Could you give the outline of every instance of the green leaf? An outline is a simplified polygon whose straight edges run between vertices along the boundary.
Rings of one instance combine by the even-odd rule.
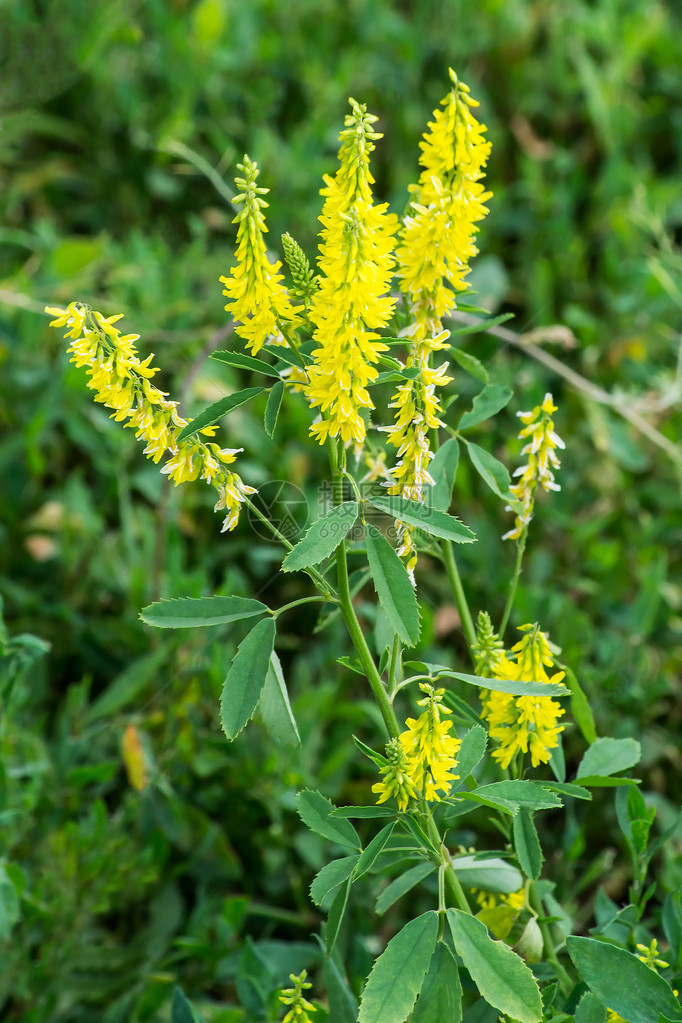
[[[404,565],[391,545],[375,527],[368,525],[366,535],[367,554],[370,572],[379,601],[395,632],[407,646],[413,646],[418,642],[420,630],[419,609],[415,592]]]
[[[358,1011],[357,1003],[337,962],[338,955],[335,954],[325,960],[323,967],[323,976],[329,1002],[329,1023],[356,1023]]]
[[[450,352],[451,356],[459,365],[463,369],[479,381],[487,385],[489,382],[489,376],[487,371],[481,362],[477,358],[462,350],[451,346]]]
[[[391,836],[395,826],[395,821],[391,821],[373,838],[361,854],[354,872],[354,880],[358,880],[368,873],[383,850]]]
[[[301,742],[297,726],[290,703],[287,688],[283,675],[280,660],[273,649],[265,681],[258,706],[264,726],[272,737],[292,746],[299,746]]]
[[[550,782],[544,781],[540,783],[544,788],[558,793],[564,796],[576,798],[584,800],[592,800],[592,795],[588,789],[574,783],[558,782]]]
[[[301,364],[294,350],[283,345],[266,345],[261,349],[285,364],[300,367]],[[310,352],[317,347],[317,342],[306,342],[298,347],[298,353],[304,363],[308,364],[313,361]]]
[[[267,435],[272,439],[275,430],[284,391],[284,381],[278,380],[271,388],[269,393],[264,416],[264,428]]]
[[[435,871],[436,867],[431,862],[421,862],[409,869],[389,884],[379,896],[376,903],[376,913],[382,916],[392,905],[418,884]]]
[[[411,1012],[422,987],[432,956],[438,932],[438,915],[432,910],[409,922],[388,944],[385,950],[375,962],[362,995],[358,1023],[403,1023]]]
[[[202,1017],[197,1013],[180,988],[176,986],[174,989],[171,1008],[171,1023],[203,1023]]]
[[[428,468],[430,474],[434,480],[434,486],[430,492],[430,502],[433,508],[447,512],[451,504],[452,494],[459,462],[460,450],[459,444],[456,438],[450,438],[437,450]]]
[[[380,768],[386,765],[387,761],[386,757],[372,749],[354,735],[352,737],[357,748],[370,760],[378,767]]]
[[[355,829],[349,821],[342,818],[337,818],[330,816],[335,808],[333,804],[316,790],[305,789],[296,795],[296,804],[298,813],[302,820],[311,831],[329,840],[353,851],[361,850],[361,843]]]
[[[264,388],[257,387],[245,389],[225,397],[207,407],[185,426],[177,437],[177,441],[183,441],[196,434],[202,429],[218,422],[225,416],[257,395],[263,392]]]
[[[511,480],[507,468],[493,455],[472,442],[468,442],[467,449],[470,459],[474,467],[484,481],[495,494],[510,505],[513,510],[517,510],[521,508],[520,502],[510,492]]]
[[[466,732],[461,741],[461,745],[457,755],[457,765],[456,770],[459,777],[459,782],[455,783],[456,787],[461,787],[483,757],[487,744],[488,733],[482,725],[475,725]]]
[[[215,597],[166,599],[153,603],[142,609],[140,616],[145,623],[158,628],[191,628],[225,624],[270,612],[267,606],[252,598],[213,596]]]
[[[506,693],[518,696],[559,696],[568,695],[569,690],[561,683],[530,682],[518,680],[497,680],[454,671],[446,667],[435,664],[425,664],[429,671],[437,677],[451,677],[483,689]]]
[[[452,863],[460,881],[465,887],[480,888],[490,892],[506,894],[518,891],[523,885],[523,876],[517,868],[499,856],[481,857],[476,854],[465,854],[452,857]]]
[[[561,800],[543,784],[528,780],[506,780],[481,786],[475,791],[479,793],[497,797],[518,808],[534,812],[543,809],[557,809],[563,805]]]
[[[475,534],[457,518],[428,505],[398,497],[379,495],[368,499],[368,503],[396,519],[422,530],[429,534],[458,543],[470,543],[476,540]]]
[[[462,992],[457,965],[453,955],[448,946],[442,941],[438,941],[416,1005],[410,1019],[410,1023],[459,1023],[462,1018]]]
[[[358,504],[353,501],[347,501],[331,509],[311,525],[305,535],[287,555],[284,560],[282,566],[285,572],[301,570],[317,564],[333,553],[356,521],[358,514]]]
[[[385,806],[372,805],[370,806],[357,806],[341,807],[333,811],[332,817],[342,817],[348,819],[367,819],[394,818],[397,812]]]
[[[536,828],[533,819],[531,811],[522,807],[513,819],[513,832],[514,848],[521,867],[525,875],[532,880],[537,880],[540,875],[544,858]]]
[[[343,921],[351,887],[352,877],[348,878],[339,889],[330,909],[327,920],[325,939],[325,945],[327,957],[331,956],[335,946]]]
[[[106,717],[110,717],[138,698],[140,694],[158,674],[160,669],[169,654],[164,647],[130,663],[109,685],[104,691],[87,709],[84,716],[88,723]]]
[[[353,854],[333,861],[323,866],[314,879],[310,887],[310,897],[317,907],[323,907],[329,895],[333,892],[350,877],[359,859],[359,854]]]
[[[278,379],[281,378],[279,372],[267,363],[261,360],[238,352],[224,351],[217,351],[211,354],[210,358],[238,368],[255,371],[270,377]]]
[[[591,991],[586,991],[583,995],[575,1011],[575,1023],[605,1023],[606,1017],[606,1008],[598,998]]]
[[[595,775],[583,775],[579,779],[583,786],[603,788],[627,786],[633,784],[640,784],[640,780],[627,777],[615,777]]]
[[[485,924],[461,910],[447,909],[447,917],[457,954],[461,957],[481,995],[490,1005],[521,1023],[538,1023],[542,1016],[542,1001],[535,978],[523,961],[503,942],[491,940]]]
[[[251,718],[258,704],[270,665],[274,644],[276,629],[274,619],[268,618],[258,622],[239,645],[223,685],[220,703],[220,715],[222,727],[229,740],[233,740],[241,731]]]
[[[671,1020],[682,1021],[682,1007],[675,997],[669,984],[653,970],[640,961],[636,956],[611,944],[590,938],[569,936],[566,943],[568,952],[580,976],[604,1005],[616,1012],[630,1023],[658,1023],[660,1013]]]
[[[639,762],[641,755],[641,748],[639,742],[632,738],[624,738],[620,739],[605,737],[599,738],[588,747],[578,767],[576,781],[591,776],[603,777],[612,775],[635,766]]]
[[[571,693],[570,705],[572,714],[583,736],[588,743],[594,743],[598,738],[594,717],[588,699],[580,685],[574,672],[568,666],[560,664],[565,674],[566,683]]]
[[[485,386],[483,390],[474,398],[472,409],[463,414],[458,425],[459,431],[478,425],[494,415],[508,404],[513,394],[512,389],[493,383]]]

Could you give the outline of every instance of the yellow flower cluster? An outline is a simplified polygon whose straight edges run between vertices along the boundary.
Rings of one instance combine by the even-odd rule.
[[[229,300],[225,308],[237,322],[236,333],[246,341],[254,356],[267,341],[277,344],[287,344],[280,328],[285,323],[293,330],[299,323],[299,307],[292,307],[287,290],[281,283],[283,275],[279,273],[281,262],[271,264],[268,258],[264,238],[267,228],[263,211],[268,205],[261,196],[268,193],[269,189],[258,187],[257,182],[259,172],[257,164],[245,156],[244,163],[237,166],[245,176],[234,181],[241,192],[233,200],[245,204],[232,222],[238,224],[236,257],[238,266],[231,268],[229,276],[219,277],[225,287],[223,293]]]
[[[321,219],[319,268],[321,272],[319,289],[312,298],[309,313],[318,347],[314,351],[306,395],[311,405],[320,409],[323,418],[312,426],[311,433],[323,444],[328,437],[340,436],[344,443],[363,444],[367,428],[360,410],[374,408],[367,387],[377,376],[375,365],[381,353],[386,350],[375,330],[388,324],[395,303],[388,293],[394,264],[391,252],[398,219],[386,212],[387,204],[373,206],[369,157],[380,134],[371,130],[376,117],[367,113],[366,108],[350,100],[352,113],[345,117],[345,129],[340,133],[339,168],[334,178],[327,176],[321,193],[325,198]]]
[[[521,453],[528,456],[527,464],[518,468],[513,477],[520,477],[519,481],[510,488],[511,492],[522,504],[523,510],[516,514],[514,528],[504,534],[503,539],[520,539],[532,518],[534,509],[536,491],[539,484],[546,491],[558,491],[562,488],[554,480],[553,470],[561,467],[556,452],[557,448],[564,449],[565,445],[554,429],[553,413],[557,411],[550,393],[547,392],[541,405],[537,406],[531,411],[517,414],[524,425],[519,434],[519,439],[528,441]],[[511,510],[509,505],[506,510]]]
[[[311,988],[312,984],[306,981],[307,971],[303,970],[300,975],[289,974],[290,978],[294,986],[288,989],[282,989],[279,996],[280,1004],[292,1006],[284,1017],[281,1023],[312,1023],[308,1013],[316,1011],[316,1007],[304,997],[303,991]]]
[[[404,219],[396,252],[400,289],[407,295],[412,321],[405,333],[409,346],[405,368],[419,370],[418,375],[399,387],[390,406],[396,410],[394,427],[390,428],[388,441],[398,449],[390,492],[413,500],[424,501],[425,487],[434,485],[427,466],[433,457],[428,433],[443,425],[439,417],[442,409],[435,390],[450,382],[446,363],[432,369],[431,357],[446,348],[449,334],[443,331],[442,319],[456,307],[456,292],[464,290],[470,259],[478,252],[474,242],[478,222],[488,213],[484,204],[491,196],[481,182],[491,145],[484,137],[486,129],[471,112],[479,104],[471,98],[468,87],[450,70],[453,87],[436,110],[420,145],[422,170],[418,183],[412,186],[411,211]],[[399,553],[406,558],[411,573],[417,561],[411,529],[400,524],[401,544]]]
[[[457,754],[461,744],[460,740],[448,734],[453,722],[442,719],[442,715],[451,714],[451,710],[443,705],[444,689],[435,689],[427,683],[420,683],[420,689],[427,695],[417,703],[427,709],[416,719],[408,718],[406,722],[407,727],[397,740],[393,740],[386,746],[388,764],[381,769],[384,780],[374,785],[371,791],[381,794],[378,803],[386,801],[391,796],[395,797],[401,810],[405,810],[411,797],[422,796],[428,801],[438,801],[442,798],[441,793],[448,794],[451,783],[459,776],[453,773],[457,763]]]
[[[558,745],[558,737],[564,726],[556,723],[565,712],[552,697],[518,696],[489,690],[482,693],[482,716],[487,720],[491,737],[499,743],[499,748],[493,752],[493,757],[506,769],[518,753],[530,752],[533,767],[549,761],[552,749]],[[565,675],[560,671],[550,676],[545,669],[554,667],[553,657],[546,635],[535,624],[525,624],[518,629],[525,634],[508,655],[499,649],[488,658],[487,668],[496,679],[544,683],[558,683]]]
[[[477,890],[475,894],[477,903],[482,909],[492,909],[501,906],[507,906],[515,910],[520,910],[524,908],[525,904],[525,890],[522,888],[515,892],[509,893],[495,893]]]
[[[241,505],[247,496],[255,492],[254,488],[245,485],[239,476],[227,468],[241,449],[224,449],[196,434],[182,441],[177,438],[188,422],[177,413],[177,402],[167,400],[167,393],[158,389],[150,380],[159,370],[151,365],[152,355],[140,362],[135,345],[140,335],[122,335],[114,325],[123,314],[107,317],[85,305],[73,302],[67,308],[47,307],[45,311],[56,317],[49,325],[68,328],[65,337],[72,339],[68,349],[77,367],[86,367],[89,388],[95,391],[95,400],[114,410],[111,418],[134,430],[137,438],[145,442],[144,454],[156,463],[169,454],[161,470],[175,483],[202,479],[217,489],[219,496],[214,509],[227,512],[221,530],[231,530],[236,526]],[[205,436],[212,437],[217,427],[207,427],[199,432]]]

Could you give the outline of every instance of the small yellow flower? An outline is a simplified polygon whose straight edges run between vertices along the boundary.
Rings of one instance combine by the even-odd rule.
[[[554,480],[553,470],[561,467],[556,452],[557,448],[562,449],[566,446],[554,429],[553,413],[557,411],[551,395],[547,393],[542,403],[531,411],[517,414],[524,425],[519,434],[519,439],[529,441],[522,449],[522,454],[528,456],[528,463],[515,471],[514,476],[520,477],[519,481],[510,487],[511,492],[523,505],[522,511],[516,514],[515,527],[504,535],[503,539],[520,539],[533,516],[536,492],[539,484],[546,491],[558,491],[562,488]]]
[[[515,892],[509,893],[496,893],[484,891],[476,891],[475,895],[477,904],[483,909],[490,909],[502,906],[508,906],[515,910],[520,910],[524,908],[525,904],[525,890],[522,888]]]
[[[322,417],[310,430],[321,444],[329,437],[340,436],[344,444],[362,445],[367,430],[361,411],[374,409],[367,387],[377,376],[376,362],[386,347],[375,330],[388,324],[395,303],[388,293],[393,270],[392,243],[397,224],[395,216],[387,213],[387,204],[373,206],[369,157],[380,134],[371,130],[376,117],[367,113],[366,108],[350,100],[352,113],[346,116],[344,130],[340,133],[339,168],[334,179],[326,175],[320,237],[320,286],[312,298],[308,312],[317,345],[309,371],[310,384],[305,391],[311,406],[320,410]]]
[[[489,690],[481,693],[483,707],[482,716],[487,720],[491,737],[499,743],[499,748],[493,752],[493,757],[506,769],[517,754],[530,752],[533,767],[549,761],[552,749],[558,745],[558,737],[564,726],[556,723],[564,711],[558,703],[550,697],[518,696]],[[554,666],[553,656],[546,635],[535,625],[526,624],[518,629],[526,635],[513,647],[510,655],[501,654],[492,661],[492,677],[503,680],[517,680],[544,683],[558,683],[564,676],[563,671],[548,676],[546,669]]]
[[[292,306],[286,288],[280,283],[283,279],[280,262],[271,264],[268,258],[264,238],[267,228],[263,211],[268,205],[262,197],[270,191],[257,185],[259,170],[256,163],[245,155],[243,164],[237,165],[245,177],[235,179],[240,192],[235,198],[234,203],[244,203],[244,207],[232,221],[238,225],[236,257],[238,266],[231,268],[229,276],[219,277],[225,287],[223,293],[229,300],[225,307],[237,322],[235,333],[245,339],[254,356],[267,341],[276,344],[287,344],[279,326],[285,323],[293,329],[301,323],[297,315],[300,309]]]
[[[284,1017],[281,1023],[312,1023],[308,1013],[316,1011],[316,1007],[304,997],[303,991],[311,988],[312,984],[306,981],[307,971],[303,970],[299,976],[290,973],[290,978],[294,986],[288,989],[282,989],[279,996],[280,1003],[291,1007]]]
[[[418,794],[415,784],[411,776],[411,764],[399,739],[392,739],[386,746],[387,763],[380,769],[380,773],[384,776],[382,781],[375,783],[372,787],[372,792],[379,794],[378,804],[385,802],[390,798],[396,798],[400,812],[406,811],[410,799],[416,799]]]
[[[152,356],[140,361],[134,342],[140,338],[138,334],[122,335],[114,325],[123,314],[107,318],[83,304],[71,303],[67,308],[45,307],[55,318],[50,325],[56,327],[69,327],[65,335],[72,340],[68,349],[76,366],[87,369],[88,385],[95,393],[94,400],[113,410],[111,418],[134,430],[136,438],[145,442],[144,454],[155,463],[167,458],[160,471],[176,484],[201,479],[217,489],[219,497],[214,509],[227,511],[221,531],[232,530],[237,524],[241,503],[256,490],[244,484],[239,476],[227,468],[241,449],[226,449],[201,438],[214,436],[217,427],[207,427],[185,440],[178,440],[179,435],[188,422],[177,413],[177,402],[168,400],[168,395],[150,381],[159,370],[151,365]]]
[[[417,703],[427,709],[416,719],[408,718],[406,722],[407,728],[400,736],[400,741],[408,759],[410,774],[419,792],[429,801],[438,801],[449,792],[452,781],[459,777],[453,772],[457,764],[457,755],[462,741],[448,734],[452,721],[442,719],[442,715],[447,715],[453,712],[442,703],[445,689],[436,689],[428,683],[420,683],[420,689],[427,695]]]

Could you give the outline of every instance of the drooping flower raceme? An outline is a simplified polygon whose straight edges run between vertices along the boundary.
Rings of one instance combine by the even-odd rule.
[[[552,749],[558,745],[558,737],[564,726],[557,723],[564,712],[559,703],[550,696],[514,696],[510,694],[488,690],[482,692],[482,716],[487,720],[491,737],[500,744],[492,755],[506,769],[517,754],[530,752],[533,767],[549,761]],[[564,676],[563,670],[550,675],[546,671],[555,665],[547,637],[536,624],[527,624],[520,627],[523,637],[512,649],[510,655],[498,654],[489,662],[492,677],[502,680],[513,680],[542,683],[559,683]]]
[[[470,96],[468,87],[450,70],[452,89],[435,112],[421,143],[421,173],[418,183],[411,186],[410,212],[404,219],[396,252],[400,288],[407,297],[412,321],[404,332],[408,346],[406,369],[420,371],[398,388],[391,406],[396,410],[394,426],[389,429],[388,441],[397,448],[398,461],[392,472],[394,482],[389,492],[423,502],[426,488],[434,484],[427,467],[433,457],[428,432],[443,425],[439,417],[442,410],[436,390],[450,382],[446,362],[433,369],[430,359],[448,347],[442,321],[456,306],[456,293],[465,289],[470,260],[478,251],[474,242],[478,222],[488,213],[485,203],[492,195],[481,182],[491,145],[484,137],[486,129],[472,114],[478,103]],[[412,572],[417,559],[411,529],[401,524],[401,552]]]
[[[269,204],[261,197],[270,190],[257,185],[259,170],[257,164],[245,155],[244,163],[237,166],[245,175],[235,181],[239,191],[233,202],[244,205],[232,222],[238,224],[236,256],[237,265],[231,268],[230,275],[219,277],[225,287],[223,293],[229,300],[225,308],[236,321],[235,332],[247,341],[247,346],[255,356],[265,343],[287,344],[280,327],[285,324],[292,329],[299,325],[298,308],[292,306],[287,290],[281,283],[283,275],[279,273],[281,262],[269,263],[264,236],[267,228],[263,211]]]
[[[514,528],[504,534],[503,539],[520,539],[524,531],[532,519],[538,484],[546,491],[560,491],[560,487],[555,481],[552,470],[561,466],[555,449],[562,449],[566,446],[554,429],[553,413],[557,411],[550,393],[547,392],[541,405],[528,412],[516,413],[524,425],[519,434],[519,439],[529,441],[522,449],[522,455],[528,455],[527,464],[518,468],[513,477],[520,477],[517,483],[511,486],[510,491],[522,503],[522,510],[516,514]],[[512,510],[508,505],[506,510]]]
[[[161,469],[175,484],[201,479],[215,487],[219,494],[215,509],[227,512],[221,530],[232,530],[237,524],[241,503],[256,490],[244,484],[240,477],[229,469],[240,449],[227,449],[201,438],[214,436],[216,427],[207,427],[181,441],[178,436],[189,423],[177,413],[177,404],[150,381],[159,370],[151,365],[153,354],[143,361],[139,359],[135,345],[140,335],[122,335],[114,325],[123,314],[107,317],[83,304],[71,303],[66,309],[46,306],[46,311],[56,317],[50,325],[56,327],[67,327],[66,337],[72,339],[68,349],[76,366],[86,368],[89,388],[95,391],[95,400],[113,410],[111,418],[134,430],[137,438],[147,442],[143,453],[155,463],[167,458]]]
[[[401,810],[406,809],[409,799],[421,795],[428,801],[438,801],[449,791],[451,784],[458,776],[452,773],[457,766],[457,756],[461,743],[459,739],[448,734],[452,725],[451,721],[442,719],[444,715],[452,714],[451,710],[443,705],[444,689],[436,689],[428,683],[420,683],[420,689],[427,695],[417,703],[426,709],[417,719],[408,718],[406,722],[407,727],[397,740],[391,740],[386,748],[388,764],[381,768],[384,780],[374,785],[372,791],[381,794],[378,803],[386,801],[391,796],[395,797]]]
[[[311,433],[323,444],[328,437],[340,437],[345,444],[362,445],[366,434],[366,425],[361,413],[374,407],[366,386],[377,377],[376,362],[386,347],[375,330],[388,324],[395,303],[388,293],[393,269],[392,245],[398,219],[387,213],[387,204],[374,205],[371,190],[373,178],[369,169],[369,157],[380,134],[371,129],[376,117],[367,113],[366,108],[350,100],[352,112],[345,118],[345,129],[340,133],[339,168],[334,178],[327,176],[321,193],[325,198],[321,219],[319,268],[321,272],[319,289],[312,298],[309,314],[317,344],[309,371],[310,382],[306,394],[311,406],[320,409],[323,418],[312,426]]]

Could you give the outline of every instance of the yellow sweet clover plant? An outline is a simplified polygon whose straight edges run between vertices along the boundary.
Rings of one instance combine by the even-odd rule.
[[[502,1016],[528,1023],[548,1018],[543,999],[549,993],[569,1021],[576,975],[614,1012],[635,1023],[627,993],[611,983],[613,945],[593,938],[563,937],[552,925],[551,884],[539,884],[544,863],[534,816],[574,798],[590,798],[589,788],[636,764],[630,740],[596,741],[580,686],[538,624],[519,624],[521,638],[507,650],[505,639],[538,490],[556,491],[557,450],[564,446],[555,428],[552,395],[521,417],[524,464],[511,481],[503,464],[470,440],[468,432],[502,409],[512,394],[492,381],[454,427],[442,397],[454,377],[448,323],[463,292],[489,198],[482,178],[491,149],[468,87],[451,71],[451,86],[421,142],[421,171],[402,221],[374,196],[370,159],[380,136],[374,115],[353,99],[342,132],[336,173],[325,176],[317,267],[288,233],[281,239],[290,282],[266,244],[265,201],[257,164],[246,155],[240,167],[235,264],[221,280],[235,331],[249,352],[217,351],[213,357],[262,375],[266,384],[222,399],[191,420],[151,381],[159,370],[137,353],[138,334],[120,334],[116,321],[78,302],[49,309],[54,327],[65,328],[71,360],[84,369],[96,399],[145,443],[144,451],[174,483],[203,481],[215,489],[225,531],[234,530],[246,504],[284,549],[283,572],[304,572],[315,590],[274,609],[254,597],[226,596],[162,600],[142,610],[143,621],[160,628],[246,621],[248,629],[226,673],[219,716],[228,739],[235,738],[259,708],[264,725],[279,739],[300,742],[275,644],[279,616],[304,602],[323,604],[320,630],[339,612],[385,728],[383,753],[357,739],[379,780],[366,782],[367,806],[336,808],[317,790],[299,792],[296,803],[302,822],[341,853],[317,875],[310,895],[327,916],[321,942],[333,982],[326,993],[335,1018],[377,1023],[438,1019],[444,1003],[451,1019],[462,1019],[458,969],[467,973],[466,1005],[480,997]],[[295,544],[250,498],[256,491],[233,470],[238,450],[217,443],[218,422],[233,408],[269,389],[266,422],[271,433],[282,398],[307,403],[311,439],[327,447],[333,501]],[[515,515],[516,560],[499,629],[483,608],[476,628],[452,545],[475,542],[474,532],[449,511],[460,450],[466,450],[477,473]],[[377,906],[382,912],[422,881],[426,910],[397,932],[376,959],[358,1004],[343,975],[337,943],[354,886],[388,873],[394,881],[379,892]],[[420,597],[440,559],[462,622],[462,645],[476,672],[448,651],[449,665],[407,660],[406,652],[420,643]],[[652,820],[634,784],[618,803],[635,870],[635,913],[644,905],[647,843]],[[567,783],[561,747],[569,695],[589,748],[573,782]],[[466,816],[467,835],[474,833],[477,811],[491,818],[503,837],[501,849],[463,849],[453,836]],[[304,970],[280,996],[286,1023],[305,1022],[315,1010]],[[391,639],[377,645],[353,597],[371,579]],[[131,783],[139,791],[152,785],[135,731],[127,731],[123,752]],[[662,977],[649,994],[658,1015],[677,1020],[673,992]],[[479,380],[488,378],[471,353],[455,352],[457,362]],[[376,386],[393,388],[388,411],[373,395]],[[365,571],[352,591],[348,558]],[[420,578],[419,551],[429,551],[429,571]],[[354,818],[384,824],[372,838],[371,823],[354,828]],[[469,696],[474,685],[481,694],[480,716]],[[621,948],[622,964],[642,964]],[[398,522],[397,542],[382,527]],[[413,698],[421,713],[407,717]]]

